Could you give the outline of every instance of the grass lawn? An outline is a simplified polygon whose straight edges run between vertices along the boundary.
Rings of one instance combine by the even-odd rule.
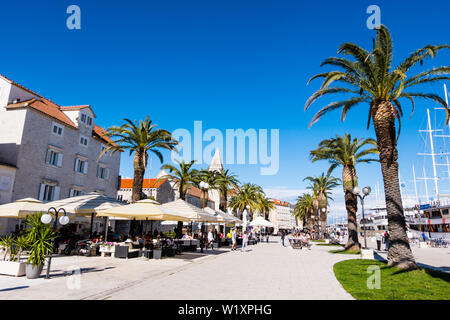
[[[340,244],[329,244],[323,243],[319,243],[315,245],[320,246],[337,246],[344,247],[344,245]]]
[[[317,240],[311,240],[311,242],[319,242],[320,243],[321,242],[325,242],[325,240],[321,239]]]
[[[355,299],[362,300],[450,300],[450,274],[427,269],[423,269],[406,272],[402,271],[395,267],[390,267],[384,262],[373,260],[354,259],[342,261],[334,265],[334,272],[336,277],[348,293],[349,292]],[[380,281],[380,289],[369,289],[367,285],[368,279],[374,275],[374,272],[367,273],[368,266],[377,265],[380,269],[381,280]]]
[[[337,250],[332,250],[328,251],[329,253],[340,254],[361,254],[360,250],[356,251],[350,251],[339,249]]]

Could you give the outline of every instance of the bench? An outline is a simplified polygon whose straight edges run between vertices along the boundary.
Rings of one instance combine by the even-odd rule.
[[[305,247],[309,249],[310,249],[312,245],[308,242],[304,242],[299,239],[298,240],[296,239],[289,238],[289,242],[292,248],[295,249],[303,249],[301,248]],[[297,241],[294,241],[295,240]]]

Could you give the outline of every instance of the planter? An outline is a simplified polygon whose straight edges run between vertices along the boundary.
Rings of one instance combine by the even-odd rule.
[[[154,249],[153,252],[153,259],[161,259],[162,253],[162,249]]]
[[[0,261],[0,274],[13,276],[17,277],[26,275],[25,274],[25,267],[26,263],[22,262],[4,261]]]
[[[330,243],[330,240],[329,239],[325,239],[325,243],[328,244]]]
[[[44,265],[34,266],[31,265],[33,264],[26,264],[26,275],[28,279],[34,279],[39,278],[42,272]]]
[[[374,253],[373,249],[361,249],[361,259],[366,259],[373,260],[374,258]]]

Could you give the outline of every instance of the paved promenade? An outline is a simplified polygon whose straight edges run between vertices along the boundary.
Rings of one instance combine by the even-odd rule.
[[[177,257],[160,260],[142,260],[138,258],[127,260],[97,257],[59,257],[52,260],[52,280],[43,279],[29,280],[24,277],[16,278],[0,276],[0,299],[274,299],[352,299],[335,278],[332,268],[335,262],[356,257],[329,254],[330,247],[322,246],[313,246],[312,250],[296,250],[281,246],[277,237],[272,237],[272,242],[249,246],[249,252],[230,252],[228,248],[204,255],[189,253]],[[82,269],[82,276],[67,276],[71,265]]]

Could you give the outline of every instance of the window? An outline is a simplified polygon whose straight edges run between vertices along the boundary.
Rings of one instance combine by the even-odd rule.
[[[100,165],[99,165],[97,169],[97,177],[101,179],[108,179],[110,174],[110,169],[107,168]]]
[[[62,167],[62,163],[63,155],[59,150],[52,149],[54,148],[49,148],[47,151],[46,157],[46,161],[45,162],[50,165],[58,167]]]
[[[88,146],[88,139],[86,137],[82,136],[80,138],[80,145],[84,146]]]
[[[89,126],[92,126],[93,122],[93,118],[83,113],[81,115],[80,121],[85,124]]]
[[[52,132],[53,134],[58,136],[62,136],[63,132],[63,127],[60,125],[54,122],[52,124]]]
[[[74,167],[75,172],[85,174],[89,173],[88,172],[88,161],[80,158],[76,158],[75,161],[75,169]]]
[[[60,187],[56,185],[52,184],[45,183],[41,183],[40,188],[39,195],[38,199],[42,201],[50,201],[59,200]]]
[[[76,189],[72,188],[71,190],[70,188],[69,197],[74,197],[83,195],[85,193],[82,190],[78,189]]]

